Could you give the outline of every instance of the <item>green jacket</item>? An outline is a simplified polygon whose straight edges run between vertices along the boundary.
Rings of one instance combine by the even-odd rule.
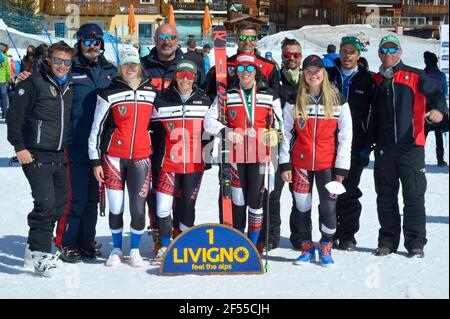
[[[1,53],[4,59],[4,62],[0,62],[0,84],[4,84],[7,83],[10,78],[11,78],[10,67],[9,57],[6,55],[2,53]]]

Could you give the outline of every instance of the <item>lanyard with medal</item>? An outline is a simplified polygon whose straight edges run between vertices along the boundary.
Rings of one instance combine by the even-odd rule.
[[[245,107],[247,116],[249,120],[250,126],[247,131],[248,136],[253,138],[256,137],[256,131],[253,127],[254,118],[254,114],[255,110],[254,105],[256,102],[256,90],[255,88],[256,84],[254,84],[249,95],[247,95],[245,91],[242,87],[241,85],[240,90],[240,95]]]

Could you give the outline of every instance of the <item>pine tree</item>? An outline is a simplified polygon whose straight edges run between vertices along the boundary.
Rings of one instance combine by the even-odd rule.
[[[38,6],[38,5],[37,1],[33,0],[7,0],[8,3],[13,6],[22,10],[29,12],[29,13],[34,15],[35,12]]]

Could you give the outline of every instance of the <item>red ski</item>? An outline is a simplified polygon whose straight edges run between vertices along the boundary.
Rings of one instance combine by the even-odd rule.
[[[226,44],[226,38],[227,34],[224,26],[218,26],[214,28],[214,40],[215,62],[216,79],[217,89],[217,94],[219,105],[219,113],[220,121],[225,125],[227,125],[226,113],[227,95],[227,67]],[[226,143],[225,136],[222,136],[221,143],[221,159],[220,163],[221,175],[220,180],[221,186],[222,210],[223,224],[233,227],[231,191],[231,177],[229,159],[229,144]]]

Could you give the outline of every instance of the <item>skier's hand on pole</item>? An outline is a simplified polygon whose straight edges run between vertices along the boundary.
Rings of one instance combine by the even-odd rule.
[[[20,164],[24,165],[29,164],[34,161],[32,154],[26,149],[23,150],[16,153],[17,159],[18,160]]]
[[[288,170],[290,171],[285,171],[281,173],[281,176],[284,182],[291,183],[292,183],[292,171]]]
[[[103,183],[104,183],[104,174],[103,170],[101,166],[96,166],[93,170],[94,175],[98,182]]]

